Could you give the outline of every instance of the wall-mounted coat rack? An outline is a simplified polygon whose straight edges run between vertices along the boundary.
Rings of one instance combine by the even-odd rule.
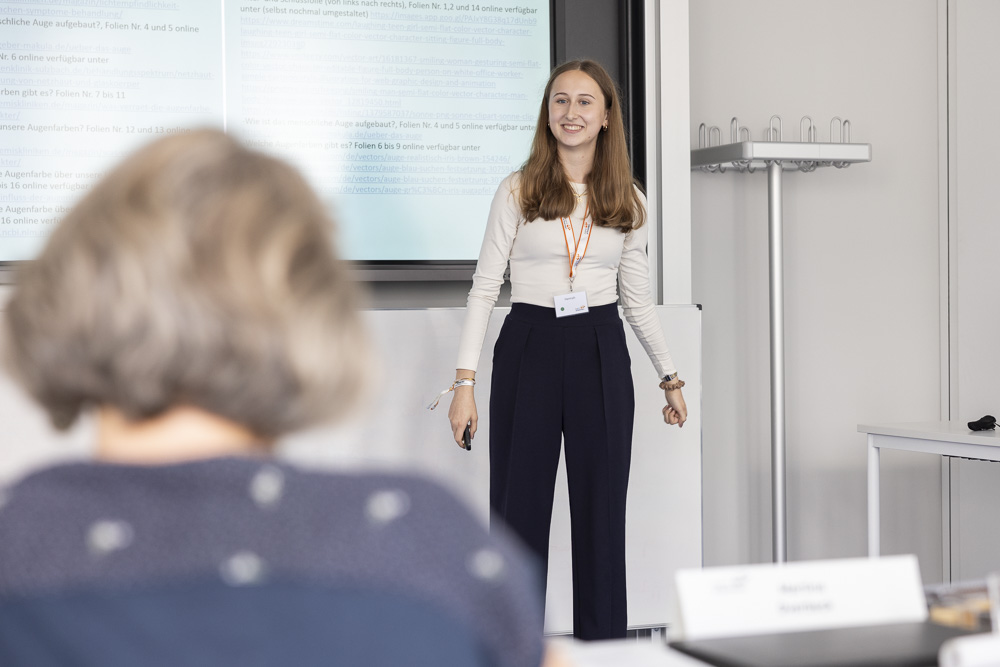
[[[784,338],[782,211],[782,173],[785,169],[809,172],[821,167],[847,168],[851,163],[871,161],[871,144],[851,143],[851,122],[835,117],[830,122],[830,141],[818,142],[816,127],[809,116],[801,118],[799,142],[783,141],[780,116],[772,116],[763,141],[754,141],[748,128],[741,126],[735,116],[730,123],[730,144],[721,144],[722,131],[716,125],[707,129],[704,123],[699,126],[699,146],[691,152],[691,168],[714,173],[723,173],[729,170],[751,173],[766,168],[768,177],[769,255],[770,293],[770,344],[772,480],[772,537],[773,561],[780,563],[787,559],[786,516]]]

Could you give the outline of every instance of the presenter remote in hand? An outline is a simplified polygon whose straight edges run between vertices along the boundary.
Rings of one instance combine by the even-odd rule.
[[[619,100],[613,80],[599,63],[584,60],[565,63],[553,70],[544,92],[531,152],[522,168],[503,179],[493,200],[462,331],[453,396],[449,414],[454,440],[460,445],[467,424],[474,437],[479,417],[474,397],[475,374],[487,326],[509,262],[512,306],[494,349],[490,410],[490,498],[495,517],[502,520],[546,563],[555,478],[563,438],[571,506],[575,636],[588,640],[626,636],[625,514],[634,409],[632,373],[618,304],[651,360],[657,380],[650,376],[650,391],[658,381],[667,401],[662,413],[666,423],[683,427],[687,413],[679,379],[653,307],[646,250],[648,234],[645,197],[632,178]]]

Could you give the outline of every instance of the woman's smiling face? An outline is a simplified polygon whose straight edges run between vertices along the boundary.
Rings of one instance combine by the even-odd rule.
[[[597,83],[587,74],[579,70],[571,70],[561,74],[553,81],[548,102],[549,128],[558,143],[558,149],[561,153],[565,151],[593,151],[596,145],[597,138],[608,118],[607,102]]]

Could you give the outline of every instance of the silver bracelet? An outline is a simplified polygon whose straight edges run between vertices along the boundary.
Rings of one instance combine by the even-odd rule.
[[[475,386],[475,378],[461,378],[456,380],[453,384],[438,394],[431,404],[427,405],[427,409],[434,410],[437,406],[441,398],[446,394],[453,391],[458,387],[465,386]]]

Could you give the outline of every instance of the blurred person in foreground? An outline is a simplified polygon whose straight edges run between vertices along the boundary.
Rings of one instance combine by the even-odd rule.
[[[62,464],[33,473],[0,495],[0,665],[22,665],[338,665],[531,666],[542,662],[542,601],[519,547],[486,531],[455,499],[431,483],[397,475],[309,473],[271,459],[275,441],[288,432],[343,416],[355,407],[368,370],[366,343],[352,286],[331,242],[331,221],[299,173],[279,160],[246,149],[220,132],[203,130],[167,138],[144,147],[110,172],[64,219],[37,260],[24,267],[4,318],[5,359],[9,369],[61,429],[70,426],[83,411],[96,411],[96,461]]]

